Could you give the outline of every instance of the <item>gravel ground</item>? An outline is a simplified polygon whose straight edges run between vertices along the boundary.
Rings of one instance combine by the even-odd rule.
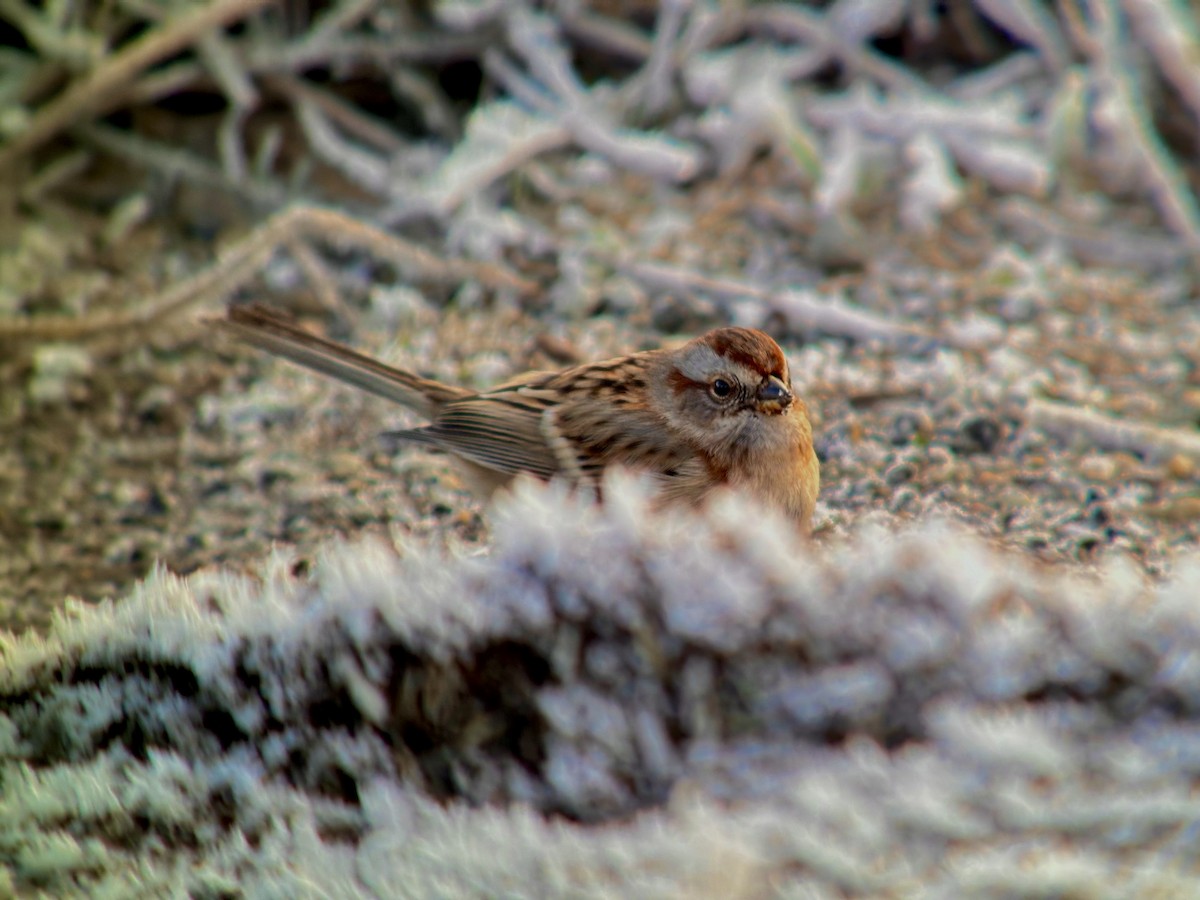
[[[127,4],[6,23],[0,119],[0,822],[0,893],[270,895],[515,894],[764,896],[791,889],[823,896],[1194,896],[1200,623],[1195,604],[1200,523],[1200,168],[1200,20],[1184,4],[831,2],[353,3],[280,12],[255,0],[221,0],[174,14]],[[446,459],[379,439],[413,422],[409,413],[226,341],[205,319],[247,299],[290,311],[314,330],[435,378],[483,388],[517,373],[663,345],[729,323],[765,328],[781,342],[813,417],[823,483],[812,544],[790,545],[769,520],[734,503],[685,518],[645,514],[635,487],[612,490],[604,507],[529,489],[491,508],[468,495]]]
[[[1178,271],[1160,275],[1071,265],[1047,247],[1019,249],[982,230],[995,212],[985,202],[955,234],[975,234],[953,266],[897,235],[870,236],[871,255],[856,272],[812,276],[801,297],[850,304],[881,326],[882,337],[859,337],[800,327],[753,304],[663,290],[617,312],[602,295],[572,317],[499,300],[456,305],[393,286],[366,288],[367,310],[332,332],[362,349],[448,380],[483,386],[518,372],[658,345],[730,320],[765,325],[782,342],[814,417],[823,471],[819,539],[872,517],[905,522],[935,512],[954,516],[979,533],[1044,559],[1091,563],[1111,553],[1128,554],[1157,575],[1200,534],[1195,425],[1200,419],[1200,327],[1188,281]],[[156,333],[143,333],[109,351],[46,343],[4,365],[3,518],[2,619],[10,628],[41,624],[67,594],[93,601],[123,593],[157,563],[182,574],[210,564],[254,561],[273,545],[294,545],[306,556],[331,535],[443,532],[449,541],[487,542],[478,502],[466,494],[443,459],[406,448],[392,453],[376,436],[409,421],[406,412],[220,341],[190,320]],[[758,202],[786,203],[788,189],[765,164],[745,173],[738,204],[725,195],[718,209],[704,192],[668,192],[656,203],[637,201],[653,184],[631,184],[620,224],[633,239],[664,215],[678,222],[671,244],[681,257],[706,249],[734,260],[768,258],[785,267],[809,268],[808,239],[755,209]],[[1063,413],[1084,408],[1112,417],[1085,429]],[[1163,430],[1124,440],[1114,420]],[[70,257],[68,277],[80,277],[80,259]],[[163,257],[183,255],[164,240]],[[54,226],[30,221],[26,231]]]
[[[36,128],[0,153],[22,178],[4,179],[0,279],[0,500],[0,623],[15,629],[42,625],[67,595],[93,602],[121,595],[158,563],[177,573],[258,559],[271,545],[295,546],[304,557],[332,535],[415,533],[486,545],[488,525],[442,460],[408,449],[393,455],[375,438],[407,415],[221,342],[202,321],[229,299],[250,298],[296,311],[314,327],[403,365],[480,387],[520,371],[659,345],[729,322],[765,327],[781,341],[814,415],[823,472],[820,541],[872,518],[895,523],[946,513],[987,537],[1042,559],[1089,563],[1118,552],[1160,575],[1200,532],[1200,320],[1195,311],[1193,201],[1176,147],[1190,132],[1189,93],[1171,94],[1170,17],[1130,9],[1130,22],[1056,20],[1044,15],[1000,23],[972,7],[933,20],[894,3],[861,20],[838,4],[756,7],[713,19],[707,6],[668,11],[633,2],[535,14],[523,8],[416,19],[406,5],[342,24],[347,41],[426,31],[425,57],[396,42],[403,72],[437,81],[413,122],[352,80],[270,81],[287,62],[255,62],[293,117],[262,104],[236,133],[244,152],[283,128],[290,149],[254,177],[230,174],[230,120],[220,105],[143,104],[124,144],[110,129],[52,139]],[[1136,84],[1155,120],[1099,116],[1130,72],[1101,39],[1129,24],[1152,74]],[[337,205],[347,218],[277,240],[265,217],[291,203]],[[144,312],[198,272],[221,276],[160,316]],[[253,47],[296,47],[306,33],[226,34]],[[1152,126],[1165,142],[1156,156],[1131,137]],[[1061,64],[1071,53],[1083,60],[1084,95]],[[392,80],[395,102],[412,104],[411,83]],[[306,60],[344,52],[311,39]],[[249,262],[235,271],[224,263],[241,249]],[[362,77],[381,73],[364,57]]]

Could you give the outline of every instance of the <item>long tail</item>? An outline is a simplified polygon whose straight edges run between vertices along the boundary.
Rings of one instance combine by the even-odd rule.
[[[430,420],[446,402],[473,395],[470,390],[445,384],[384,364],[341,344],[318,337],[261,305],[229,307],[224,319],[214,320],[217,325],[246,342],[305,367],[405,406]]]

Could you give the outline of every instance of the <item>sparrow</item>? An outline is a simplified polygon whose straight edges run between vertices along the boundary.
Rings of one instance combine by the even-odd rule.
[[[300,365],[409,408],[429,423],[388,436],[442,450],[459,460],[475,490],[487,497],[522,473],[547,480],[555,477],[598,492],[602,473],[613,465],[649,475],[663,502],[699,505],[716,490],[744,491],[783,511],[804,533],[809,531],[821,479],[807,407],[792,387],[787,360],[778,344],[763,331],[739,327],[720,327],[675,348],[653,349],[549,372],[530,372],[483,391],[447,384],[384,363],[312,333],[262,306],[233,306],[217,324],[240,339]]]

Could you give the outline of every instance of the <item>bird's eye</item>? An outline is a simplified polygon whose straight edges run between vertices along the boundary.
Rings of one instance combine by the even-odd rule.
[[[734,388],[728,380],[721,378],[717,378],[711,384],[710,389],[713,396],[719,399],[724,399],[730,396]]]

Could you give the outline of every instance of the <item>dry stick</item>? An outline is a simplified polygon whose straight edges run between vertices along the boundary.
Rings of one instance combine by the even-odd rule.
[[[287,223],[305,237],[340,246],[361,249],[430,280],[447,284],[475,280],[493,290],[508,290],[524,295],[535,293],[540,288],[536,283],[523,278],[499,264],[457,259],[444,259],[432,252],[340,213],[316,207],[298,207],[281,214],[277,219],[289,218],[295,220]]]
[[[1016,91],[1021,83],[1033,80],[1040,75],[1043,67],[1037,56],[1031,51],[1014,54],[986,67],[970,71],[956,78],[946,87],[945,92],[951,99],[961,102],[984,102],[999,95]]]
[[[178,52],[211,30],[245,17],[273,0],[214,0],[167,22],[134,41],[106,60],[85,79],[76,83],[57,98],[38,111],[29,127],[0,150],[0,171],[17,158],[46,142],[84,116],[96,118],[109,110],[115,96],[143,70],[159,60]]]
[[[259,96],[252,80],[231,43],[222,33],[211,31],[199,39],[196,46],[196,54],[205,64],[207,70],[220,86],[228,102],[237,109],[251,109],[259,104]]]
[[[211,77],[205,68],[192,57],[162,66],[140,77],[123,91],[123,102],[131,106],[142,105],[150,105],[165,97],[172,96],[196,85]]]
[[[0,17],[17,28],[36,55],[39,62],[56,71],[63,66],[68,72],[85,69],[96,60],[102,57],[104,50],[104,39],[79,27],[68,27],[64,30],[53,14],[43,12],[20,0],[0,0]]]
[[[996,217],[1001,224],[1015,231],[1019,239],[1031,241],[1052,239],[1063,242],[1070,248],[1071,253],[1082,261],[1112,267],[1129,267],[1145,272],[1158,272],[1178,265],[1186,260],[1188,251],[1180,241],[1161,233],[1157,236],[1118,227],[1098,227],[1070,221],[1046,209],[1045,205],[1014,196],[1001,200],[996,207]]]
[[[294,102],[307,101],[323,113],[330,122],[338,125],[353,137],[389,154],[401,152],[407,148],[404,140],[385,123],[373,117],[331,93],[291,75],[275,74],[263,76],[263,82],[271,88]]]
[[[474,33],[456,34],[428,32],[377,37],[355,33],[335,35],[316,42],[304,39],[286,45],[260,43],[250,48],[246,63],[252,72],[302,71],[317,65],[339,66],[343,64],[357,66],[370,62],[384,69],[398,62],[412,64],[441,64],[476,58],[487,48],[496,44],[494,34],[485,30]]]
[[[349,33],[364,19],[373,13],[380,4],[375,0],[340,0],[331,7],[326,9],[315,19],[309,32],[303,36],[302,41],[309,46],[319,45],[339,35]]]
[[[388,70],[388,80],[393,97],[415,108],[425,127],[436,136],[445,139],[450,143],[457,144],[462,137],[463,129],[459,114],[455,110],[451,102],[431,76],[405,64],[397,63]]]
[[[560,11],[562,31],[579,43],[612,56],[640,63],[645,61],[652,51],[652,43],[639,29],[625,21],[591,12],[575,11],[568,8]]]
[[[778,3],[748,6],[743,15],[746,24],[768,30],[777,41],[781,36],[805,42],[829,54],[852,70],[864,74],[896,92],[904,91],[924,94],[928,92],[928,84],[906,67],[887,58],[879,52],[861,42],[851,42],[843,39],[831,27],[825,15],[793,5]]]
[[[1124,421],[1096,411],[1051,401],[1031,399],[1026,410],[1030,424],[1068,443],[1085,440],[1103,449],[1137,453],[1152,461],[1164,461],[1176,455],[1183,455],[1195,460],[1200,460],[1200,435],[1179,429],[1172,429],[1144,423]]]
[[[1200,253],[1200,208],[1190,190],[1186,177],[1171,155],[1146,111],[1147,101],[1138,91],[1133,77],[1122,61],[1123,51],[1118,21],[1119,11],[1115,0],[1097,0],[1090,5],[1100,37],[1094,62],[1101,71],[1117,107],[1117,111],[1143,174],[1150,197],[1169,227],[1182,237],[1193,254]]]
[[[0,320],[0,343],[36,341],[77,341],[120,330],[145,327],[172,314],[203,297],[230,293],[267,262],[282,241],[277,229],[288,224],[280,221],[286,212],[219,254],[212,265],[190,277],[175,283],[163,291],[130,309],[79,316],[48,316],[19,320]]]
[[[263,41],[250,42],[239,48],[240,63],[248,73],[263,78],[279,77],[314,66],[361,65],[366,59],[387,72],[398,66],[425,62],[442,63],[480,55],[486,47],[478,37],[429,34],[423,40],[402,37],[384,42],[356,35],[340,36],[315,46],[303,39],[284,45]],[[142,76],[122,93],[127,102],[148,104],[202,81],[210,75],[194,58],[171,63]]]
[[[917,339],[929,341],[933,336],[915,327],[886,319],[867,310],[839,300],[822,300],[805,292],[791,291],[771,292],[736,279],[706,276],[683,268],[658,263],[616,261],[615,266],[644,285],[681,293],[698,292],[732,299],[747,297],[760,301],[769,311],[781,314],[790,328],[833,334],[864,342],[876,340],[886,343],[903,343]]]
[[[1125,0],[1122,4],[1133,31],[1147,48],[1164,76],[1178,92],[1183,101],[1190,109],[1193,122],[1200,121],[1200,58],[1197,53],[1197,40],[1188,10],[1152,0]]]
[[[247,180],[249,172],[248,156],[243,135],[245,122],[250,110],[230,103],[223,115],[217,131],[217,141],[218,155],[221,161],[221,170],[229,180],[235,184],[239,184]]]
[[[1056,19],[1040,0],[976,0],[975,5],[984,17],[1001,28],[1006,35],[1010,35],[1018,42],[1034,48],[1042,59],[1055,74],[1061,73],[1070,62],[1069,50],[1058,27]]]
[[[439,214],[448,214],[469,198],[528,162],[542,155],[571,145],[571,133],[563,126],[547,123],[529,134],[514,139],[505,149],[504,153],[490,164],[461,179],[454,189],[447,192],[436,201]]]
[[[94,145],[109,153],[135,162],[140,165],[189,181],[194,184],[232,192],[262,207],[276,208],[286,200],[287,192],[285,186],[270,178],[257,177],[234,180],[216,165],[183,149],[158,143],[108,125],[90,124],[77,128],[74,132],[83,142]]]
[[[680,182],[693,177],[703,163],[701,150],[687,142],[651,132],[635,132],[606,121],[611,111],[595,104],[595,94],[582,84],[561,41],[536,16],[514,12],[508,18],[507,43],[522,60],[533,77],[528,79],[511,69],[499,53],[485,54],[485,65],[490,62],[508,75],[508,86],[527,82],[523,97],[543,116],[568,130],[576,144],[616,163],[618,167],[647,175],[658,180]]]
[[[1091,31],[1088,21],[1088,15],[1081,9],[1081,5],[1089,0],[1058,0],[1057,5],[1064,32],[1070,42],[1079,52],[1088,57],[1094,56],[1097,52],[1097,41]]]
[[[201,37],[195,48],[196,54],[205,64],[207,70],[216,81],[226,97],[227,107],[218,130],[217,145],[223,171],[232,182],[239,183],[248,176],[248,164],[244,133],[245,120],[260,103],[259,94],[249,75],[239,61],[237,53],[222,33],[213,31]]]
[[[95,155],[89,150],[79,148],[56,158],[39,171],[32,174],[21,187],[19,196],[23,202],[32,204],[37,202],[40,198],[65,182],[76,177],[92,164]]]
[[[197,301],[227,296],[263,267],[276,250],[294,240],[315,240],[363,250],[429,280],[447,283],[475,280],[492,289],[531,295],[539,286],[498,264],[461,260],[445,260],[424,249],[337,212],[313,207],[294,207],[276,215],[245,238],[222,251],[212,265],[141,302],[136,308],[81,317],[49,316],[25,320],[0,320],[0,344],[33,341],[76,341],[123,329],[143,328],[176,313]]]
[[[295,116],[301,127],[311,152],[327,165],[339,172],[363,190],[373,194],[386,194],[392,182],[390,167],[387,159],[343,139],[318,106],[305,98],[296,98],[293,103]]]
[[[317,300],[324,311],[332,313],[337,311],[341,306],[336,280],[324,262],[306,240],[292,239],[286,243],[287,250],[301,270],[312,287]]]
[[[673,95],[673,79],[677,70],[676,51],[688,9],[681,0],[665,0],[658,5],[658,21],[655,29],[652,53],[634,80],[639,83],[641,106],[650,117],[658,117],[668,108]]]
[[[936,339],[934,335],[913,325],[888,319],[862,307],[850,303],[835,295],[826,299],[814,291],[786,290],[766,298],[767,306],[782,317],[790,329],[801,332],[830,334],[865,343],[874,341],[897,346],[933,346]]]

